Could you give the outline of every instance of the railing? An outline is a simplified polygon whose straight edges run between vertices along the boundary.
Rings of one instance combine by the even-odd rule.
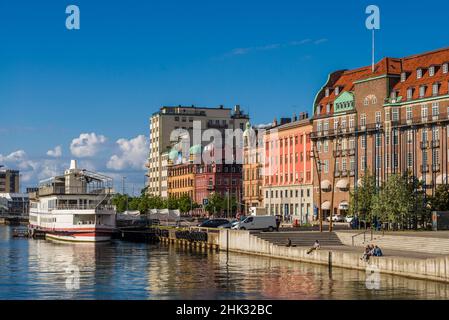
[[[440,146],[440,141],[438,140],[435,140],[431,141],[431,147],[434,148],[439,148]]]
[[[356,234],[352,236],[352,246],[355,246],[355,239],[358,237],[363,235],[363,243],[366,243],[367,238],[367,234],[369,231],[370,235],[370,241],[372,241],[374,240],[374,236],[375,230],[371,228],[372,229],[365,230],[362,232]],[[385,234],[385,230],[382,229],[382,236],[386,235]]]

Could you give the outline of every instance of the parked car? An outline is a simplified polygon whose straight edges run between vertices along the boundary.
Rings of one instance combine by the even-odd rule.
[[[245,220],[240,222],[233,227],[232,228],[232,229],[243,230],[259,230],[270,231],[270,232],[274,231],[277,227],[276,221],[276,217],[274,216],[250,216],[245,219]]]
[[[235,220],[233,220],[226,224],[221,225],[217,228],[224,229],[232,229],[232,227],[233,227],[239,223],[239,221]]]
[[[229,220],[225,219],[209,219],[211,220],[207,220],[200,224],[199,227],[210,228],[217,228],[223,225],[228,224],[229,224]]]
[[[332,222],[344,222],[345,220],[344,216],[340,215],[333,215],[332,218]],[[330,221],[330,217],[327,217],[326,219],[329,223]]]
[[[354,219],[354,217],[352,216],[347,216],[346,215],[345,220],[347,223],[352,223],[352,222]]]

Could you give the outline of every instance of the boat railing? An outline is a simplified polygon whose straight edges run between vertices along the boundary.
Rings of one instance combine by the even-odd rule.
[[[54,208],[57,210],[96,210],[100,211],[105,210],[114,210],[114,206],[112,205],[108,205],[88,204],[59,204]]]

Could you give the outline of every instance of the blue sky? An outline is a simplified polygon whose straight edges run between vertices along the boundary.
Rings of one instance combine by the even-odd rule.
[[[0,117],[8,120],[0,122],[0,159],[10,167],[17,166],[27,175],[25,185],[32,185],[49,169],[36,164],[47,160],[51,168],[59,170],[70,158],[77,158],[70,149],[70,143],[84,133],[95,134],[98,150],[91,156],[79,158],[85,166],[113,174],[116,179],[123,175],[129,176],[130,183],[143,185],[143,171],[130,159],[122,159],[124,150],[144,145],[141,140],[132,140],[141,135],[148,135],[148,117],[162,105],[190,105],[211,106],[240,104],[250,115],[254,123],[269,123],[273,118],[311,110],[313,98],[331,71],[368,65],[371,60],[371,34],[365,27],[365,7],[372,3],[381,8],[381,29],[377,34],[377,58],[388,56],[398,57],[449,46],[449,29],[446,24],[449,5],[446,0],[436,0],[429,3],[421,1],[328,1],[278,1],[151,0],[103,1],[98,0],[46,1],[19,0],[0,2]],[[65,28],[65,7],[70,4],[78,5],[81,12],[81,30],[70,31]],[[112,155],[123,161],[117,166],[106,166]],[[48,156],[47,152],[61,146],[61,156]],[[138,158],[142,153],[132,149]]]

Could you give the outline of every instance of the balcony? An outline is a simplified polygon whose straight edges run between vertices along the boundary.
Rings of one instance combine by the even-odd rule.
[[[440,141],[438,140],[433,140],[431,143],[431,147],[434,148],[439,148],[440,146]]]
[[[341,177],[342,172],[338,170],[339,171],[335,171],[335,177]]]
[[[355,171],[353,170],[352,169],[349,173],[350,176],[353,177],[355,176]]]
[[[433,164],[432,167],[432,172],[439,172],[440,170],[440,164]]]
[[[426,149],[430,146],[429,145],[428,141],[422,141],[420,144],[421,149]]]
[[[347,177],[348,175],[348,171],[347,170],[343,170],[341,173],[342,178],[343,177]]]
[[[429,166],[427,165],[421,165],[421,173],[428,173],[429,171]]]

